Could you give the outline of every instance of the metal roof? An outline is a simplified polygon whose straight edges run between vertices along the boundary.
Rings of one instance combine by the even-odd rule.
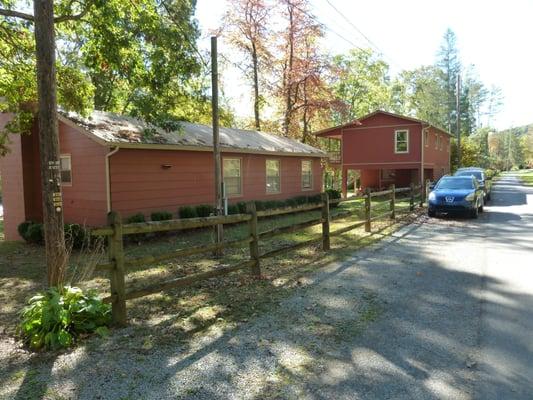
[[[181,148],[195,150],[207,150],[212,149],[212,126],[179,121],[179,128],[174,131],[168,131],[136,118],[99,111],[95,111],[88,117],[84,117],[74,113],[60,113],[66,118],[92,135],[100,142],[120,147],[165,148],[172,149]],[[284,153],[288,155],[301,155],[317,157],[323,157],[327,155],[321,150],[289,138],[263,132],[257,131],[220,127],[220,146],[222,151],[250,152],[255,153]]]

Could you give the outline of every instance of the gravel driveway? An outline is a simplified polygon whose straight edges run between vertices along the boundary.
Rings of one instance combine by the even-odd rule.
[[[527,399],[533,391],[533,343],[530,333],[533,329],[533,240],[533,192],[519,186],[515,178],[508,177],[495,186],[492,203],[478,220],[421,218],[378,244],[341,263],[331,265],[305,280],[293,296],[283,301],[268,313],[230,329],[215,328],[189,345],[173,343],[163,347],[130,348],[126,329],[108,341],[36,362],[10,357],[9,371],[16,370],[17,362],[30,368],[16,386],[5,384],[14,378],[4,376],[0,395],[21,400],[37,392],[40,398],[107,399],[472,399]]]

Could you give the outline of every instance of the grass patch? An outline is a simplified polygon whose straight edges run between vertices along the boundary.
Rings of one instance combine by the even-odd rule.
[[[317,246],[311,246],[262,261],[261,266],[263,278],[258,280],[251,278],[249,271],[243,271],[203,282],[188,288],[172,290],[128,301],[128,318],[135,332],[134,338],[126,345],[141,349],[149,335],[151,345],[158,342],[181,341],[216,324],[222,328],[236,325],[264,312],[275,310],[281,300],[305,285],[305,275],[333,262],[344,259],[358,249],[375,242],[396,229],[403,221],[392,223],[388,220],[373,223],[373,234],[365,233],[362,227],[331,239],[331,251],[325,253]],[[26,244],[0,241],[0,325],[10,333],[14,331],[18,313],[29,296],[44,287],[46,274],[43,247]],[[218,265],[231,264],[248,257],[248,248],[227,249],[221,259],[215,259],[210,254],[198,255],[130,269],[126,278],[126,288],[132,290],[153,283],[208,270]],[[138,257],[165,252],[212,242],[213,230],[203,229],[152,238],[143,243],[128,243],[125,249],[127,257]],[[296,233],[292,233],[261,241],[260,251],[265,252],[273,249],[319,236],[321,232],[321,224]],[[259,220],[259,230],[263,231],[317,218],[321,215],[320,210]],[[332,216],[348,210],[356,214],[331,222],[331,232],[363,218],[363,200],[357,200],[340,206],[331,210]],[[107,275],[92,274],[89,278],[77,283],[83,289],[94,288],[105,294],[110,289]],[[68,274],[71,282],[88,258],[93,262],[99,257],[74,252]],[[225,240],[233,240],[245,237],[248,232],[247,223],[225,227]],[[388,199],[377,199],[373,204],[374,215],[388,211]],[[407,207],[408,200],[397,199],[397,207]],[[370,308],[368,319],[376,312]]]
[[[525,171],[521,171],[518,175],[519,177],[526,186],[533,186],[533,170],[527,170]]]

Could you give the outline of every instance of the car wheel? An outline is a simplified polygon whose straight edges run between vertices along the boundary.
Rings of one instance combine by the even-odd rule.
[[[480,205],[480,207],[478,209],[479,213],[483,213],[484,211],[484,205]]]
[[[470,217],[474,219],[478,218],[479,212],[478,213],[478,208],[475,208],[470,211]]]
[[[491,199],[491,195],[489,194],[487,194],[486,199],[488,201],[492,200]]]
[[[428,216],[432,218],[436,217],[436,212],[433,210],[428,209]]]

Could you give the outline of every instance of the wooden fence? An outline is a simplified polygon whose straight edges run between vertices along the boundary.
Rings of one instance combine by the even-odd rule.
[[[257,277],[261,276],[261,259],[276,256],[285,252],[320,242],[323,250],[327,252],[330,248],[330,237],[339,235],[363,226],[366,232],[371,232],[373,221],[386,218],[395,219],[398,211],[415,209],[415,198],[420,197],[420,204],[424,202],[426,191],[413,185],[407,188],[395,188],[393,184],[388,191],[372,192],[368,191],[363,195],[345,199],[329,200],[327,193],[322,194],[320,203],[262,211],[257,211],[255,202],[248,203],[245,214],[125,224],[118,213],[110,212],[108,216],[108,226],[91,230],[91,236],[107,237],[108,245],[108,262],[96,265],[95,270],[109,272],[111,295],[103,300],[112,304],[112,318],[115,325],[124,326],[127,320],[126,301],[173,288],[182,288],[204,280],[243,269],[250,269],[251,274]],[[126,258],[124,252],[124,235],[182,230],[235,224],[248,223],[248,235],[243,239],[204,245],[172,251],[167,253],[136,258]],[[125,278],[128,268],[141,265],[151,264],[180,257],[212,252],[226,248],[243,247],[249,245],[249,258],[233,265],[219,267],[209,271],[194,274],[133,290],[126,291]],[[322,233],[319,237],[272,250],[261,254],[259,250],[259,240],[304,229],[318,224],[322,224]],[[304,212],[321,209],[321,217],[312,220],[276,228],[261,232],[258,231],[258,219],[292,213]],[[365,218],[335,231],[330,231],[330,221],[354,215],[354,211],[339,212],[335,216],[330,215],[330,205],[359,200],[364,199]],[[379,196],[389,196],[389,206],[387,211],[378,215],[372,215],[372,199]],[[409,205],[399,208],[396,204],[396,196],[399,192],[408,194],[410,201]]]

